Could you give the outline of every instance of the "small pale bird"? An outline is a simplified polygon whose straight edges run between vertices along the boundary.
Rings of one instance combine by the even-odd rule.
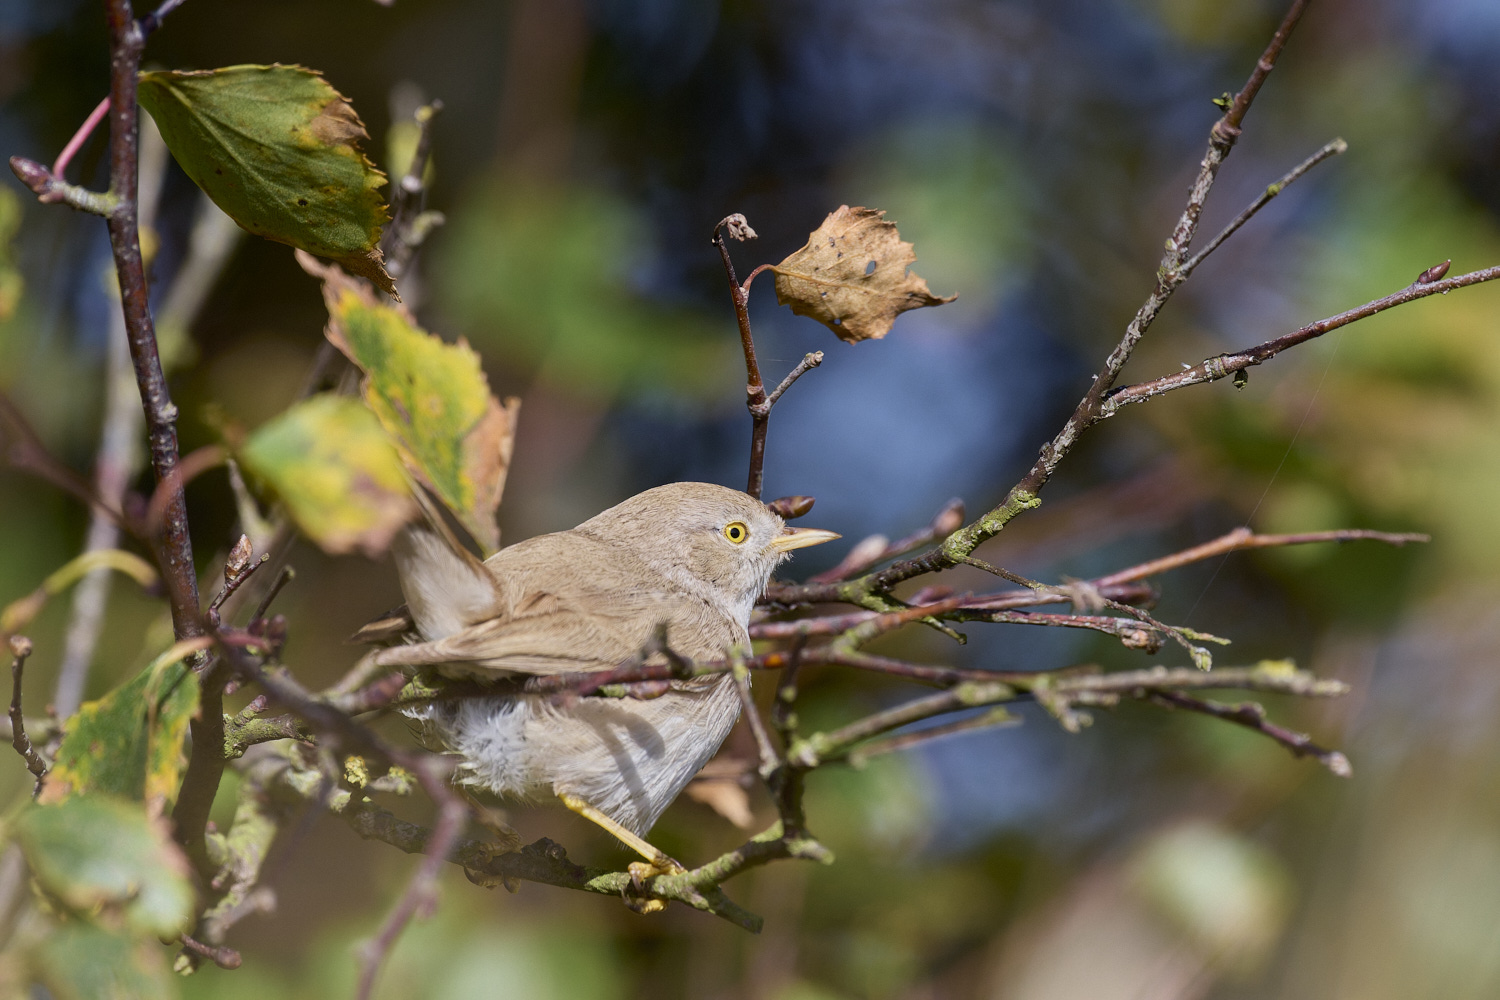
[[[481,562],[442,533],[427,527],[407,529],[393,549],[416,640],[374,653],[377,664],[436,667],[449,676],[494,680],[568,672],[610,670],[639,655],[664,625],[667,647],[694,661],[722,659],[736,646],[749,650],[748,619],[774,568],[794,549],[839,538],[833,531],[788,527],[781,517],[747,494],[708,483],[674,483],[640,493],[571,529],[519,542]],[[682,871],[678,864],[643,839],[658,817],[720,746],[737,719],[741,705],[732,675],[718,674],[672,683],[666,694],[650,699],[583,697],[565,705],[514,690],[429,704],[415,713],[430,735],[458,756],[460,781],[524,800],[554,793],[571,809],[595,821],[648,859],[650,866],[631,866],[636,875]]]

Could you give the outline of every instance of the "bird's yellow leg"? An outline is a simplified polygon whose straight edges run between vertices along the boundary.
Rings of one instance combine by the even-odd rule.
[[[566,792],[558,792],[558,797],[568,809],[588,819],[601,827],[648,860],[644,863],[637,862],[627,866],[632,878],[638,884],[651,877],[659,875],[675,875],[684,873],[687,869],[674,859],[579,797]],[[665,908],[665,902],[656,899],[645,900],[640,912],[653,912]]]

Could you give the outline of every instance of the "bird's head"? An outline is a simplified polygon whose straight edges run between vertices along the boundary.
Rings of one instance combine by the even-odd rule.
[[[744,493],[716,485],[701,483],[673,483],[642,492],[578,526],[580,531],[628,547],[669,579],[725,608],[738,622],[747,623],[753,605],[768,583],[773,570],[792,550],[836,539],[839,534],[819,529],[791,527],[766,505]]]

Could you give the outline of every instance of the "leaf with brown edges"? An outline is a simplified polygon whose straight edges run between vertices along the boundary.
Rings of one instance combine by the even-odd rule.
[[[326,338],[362,371],[364,401],[390,437],[407,469],[443,502],[488,555],[500,547],[496,517],[511,458],[520,402],[512,397],[502,404],[491,392],[477,354],[461,339],[452,345],[420,327],[406,308],[379,302],[369,289],[333,266],[323,265],[304,253],[297,256],[301,267],[321,279],[329,317]]]
[[[902,241],[894,223],[883,221],[884,211],[844,205],[829,215],[801,249],[773,267],[777,300],[797,314],[815,318],[848,343],[885,337],[898,315],[910,309],[945,304],[957,297],[932,295],[925,280],[907,270],[916,259],[912,244]]]

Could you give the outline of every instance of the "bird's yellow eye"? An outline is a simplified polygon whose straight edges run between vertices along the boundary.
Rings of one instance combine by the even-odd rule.
[[[748,526],[744,523],[737,520],[726,525],[723,529],[723,534],[725,538],[736,545],[744,543],[748,537]]]

